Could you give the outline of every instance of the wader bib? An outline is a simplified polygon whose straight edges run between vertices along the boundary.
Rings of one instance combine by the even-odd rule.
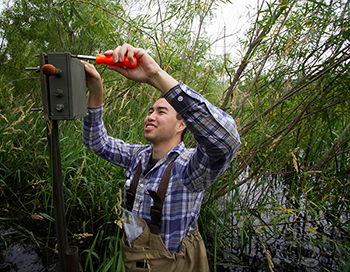
[[[151,197],[152,197],[154,204],[151,208],[151,217],[150,228],[143,219],[139,217],[143,224],[143,233],[131,242],[132,247],[128,247],[124,231],[122,250],[125,267],[127,272],[131,271],[136,272],[150,271],[155,272],[187,272],[205,272],[209,271],[208,263],[205,246],[202,238],[198,230],[198,227],[182,240],[180,251],[177,253],[170,254],[159,234],[159,230],[161,225],[162,209],[173,163],[172,161],[166,169],[163,175],[157,192],[149,191]],[[132,211],[135,195],[142,169],[141,164],[139,164],[129,190],[127,192],[127,196],[126,205],[128,210]]]

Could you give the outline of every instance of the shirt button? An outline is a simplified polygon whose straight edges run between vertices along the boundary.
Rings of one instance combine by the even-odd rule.
[[[183,100],[183,98],[184,97],[180,96],[176,99],[180,102],[184,101]]]

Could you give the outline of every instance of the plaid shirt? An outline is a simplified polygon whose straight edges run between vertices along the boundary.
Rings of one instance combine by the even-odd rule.
[[[154,203],[147,190],[157,191],[159,183],[165,169],[170,162],[175,159],[170,178],[162,213],[162,222],[160,234],[170,253],[179,252],[182,239],[195,229],[205,189],[215,182],[227,169],[240,145],[240,139],[235,122],[231,116],[211,104],[202,96],[181,82],[180,84],[169,90],[164,97],[184,119],[187,127],[198,143],[197,147],[186,149],[183,142],[170,150],[166,156],[159,160],[149,172],[144,173],[152,152],[152,145],[143,145],[129,144],[117,139],[108,136],[103,124],[102,117],[103,106],[95,107],[89,107],[89,116],[85,117],[83,123],[83,141],[86,146],[99,156],[121,167],[128,169],[126,176],[125,190],[129,189],[130,183],[141,159],[142,171],[134,202],[133,212],[141,217],[149,224],[150,220],[150,208]]]

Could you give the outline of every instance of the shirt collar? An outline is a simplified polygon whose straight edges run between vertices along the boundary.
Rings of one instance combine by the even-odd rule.
[[[184,143],[181,141],[179,144],[172,149],[161,159],[159,160],[162,161],[173,160],[179,155],[186,149]],[[153,147],[154,146],[150,145],[143,151],[144,155],[141,157],[144,157],[145,161],[149,162],[148,161],[152,153]]]

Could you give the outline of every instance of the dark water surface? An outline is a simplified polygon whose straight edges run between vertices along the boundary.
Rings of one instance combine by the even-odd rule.
[[[276,236],[277,231],[268,237],[261,231],[263,243],[269,253],[274,266],[273,272],[288,271],[303,271],[310,272],[343,271],[347,268],[341,264],[341,251],[344,259],[344,254],[337,244],[347,244],[349,240],[349,230],[343,226],[344,229],[330,228],[328,222],[320,219],[317,223],[319,233],[323,233],[325,240],[320,244],[316,232],[305,233],[305,229],[315,227],[311,224],[306,226],[295,224],[288,225]],[[0,209],[0,272],[25,272],[35,271],[39,272],[46,271],[50,272],[58,271],[58,254],[54,250],[56,243],[53,223],[46,219],[38,220],[28,217],[28,211],[24,213],[17,209],[15,213],[11,214],[5,209]],[[257,239],[257,236],[251,235],[252,241],[242,248],[236,232],[227,232],[223,245],[226,251],[238,257],[241,268],[234,267],[217,266],[217,271],[258,272],[271,271],[268,264],[266,253],[263,249],[261,241]],[[350,222],[347,214],[342,220]],[[274,191],[275,197],[279,197]],[[254,198],[248,201],[253,202]],[[211,247],[210,243],[206,246]],[[229,263],[230,257],[227,257]],[[9,220],[1,220],[6,218]]]
[[[0,272],[28,272],[32,271],[43,272],[49,272],[58,271],[58,255],[51,249],[49,249],[23,234],[23,230],[5,226],[0,226],[0,233],[1,237],[0,246]],[[295,246],[289,247],[287,243],[275,241],[270,244],[265,244],[271,255],[272,261],[274,265],[273,271],[277,272],[282,271],[304,271],[308,272],[329,271],[340,271],[337,253],[334,249],[327,249],[315,247],[311,248],[308,243],[301,243],[304,245],[299,249]],[[238,250],[234,253],[242,260],[241,264],[247,268],[234,268],[218,266],[216,271],[270,271],[265,254],[257,242],[256,248],[252,248],[252,251],[243,253]],[[301,257],[299,260],[298,255]]]
[[[58,257],[51,249],[45,249],[45,246],[38,244],[38,243],[22,234],[22,230],[7,226],[0,225],[0,234],[1,238],[0,243],[0,272],[42,272],[46,271],[51,272],[58,270]]]

